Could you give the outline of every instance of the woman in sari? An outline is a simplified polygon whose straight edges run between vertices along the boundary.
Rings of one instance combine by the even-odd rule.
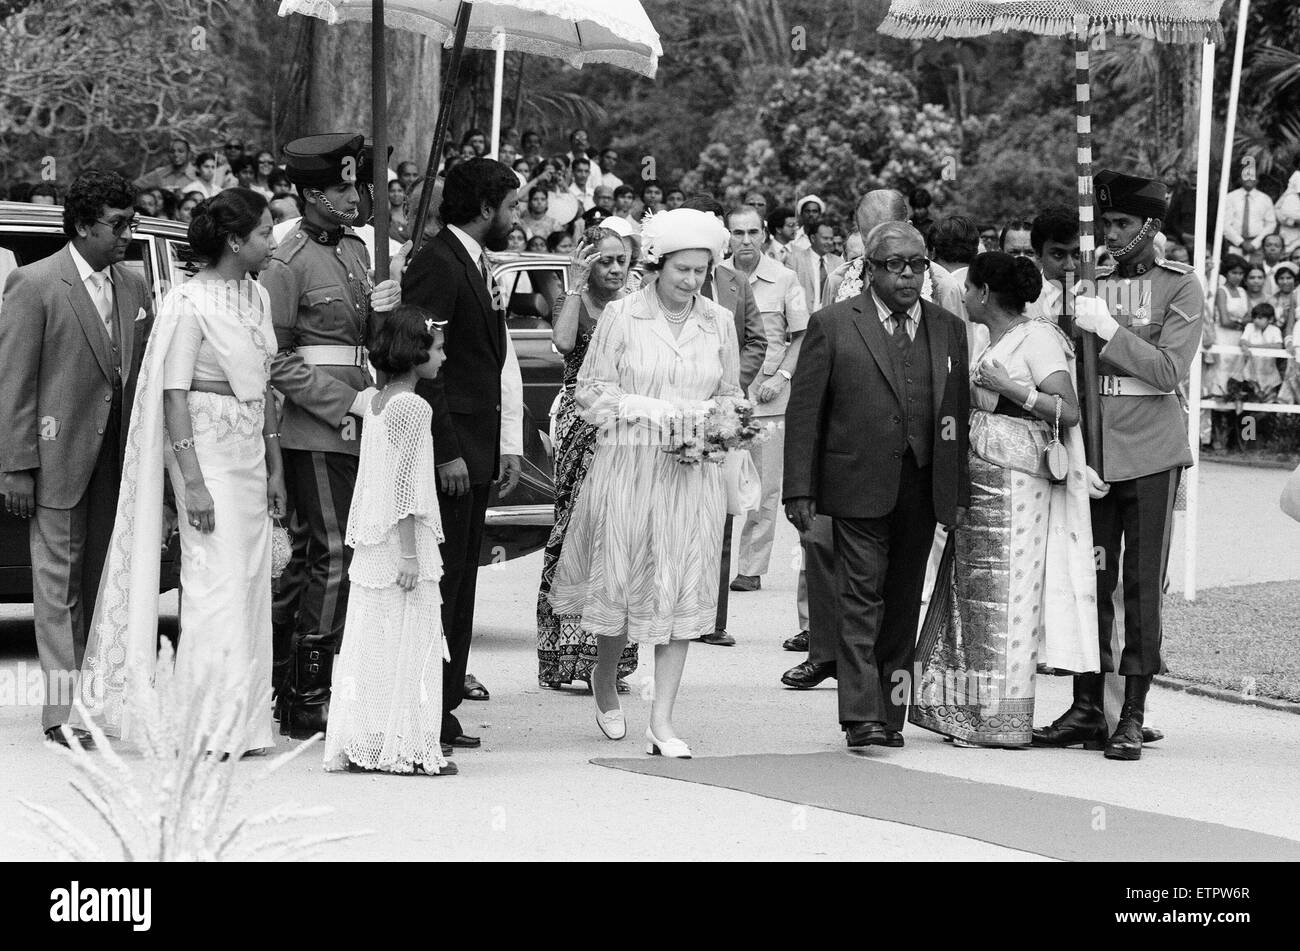
[[[1053,322],[1026,317],[1025,307],[1041,294],[1041,276],[1031,259],[992,251],[976,257],[968,270],[965,303],[971,319],[989,329],[989,344],[973,358],[970,470],[971,501],[965,522],[952,533],[918,646],[919,675],[910,720],[966,746],[1027,747],[1032,739],[1036,665],[1039,660],[1060,671],[1084,672],[1099,670],[1092,540],[1071,346]],[[1060,442],[1067,448],[1068,468],[1063,482],[1055,482],[1043,456],[1059,413]]]
[[[618,218],[612,228],[602,225],[589,228],[573,253],[569,277],[570,291],[554,303],[553,343],[565,357],[562,387],[555,420],[555,519],[545,552],[537,605],[539,684],[555,690],[576,680],[590,683],[597,656],[597,637],[582,628],[580,614],[556,614],[548,598],[574,505],[594,455],[598,428],[580,417],[574,396],[577,379],[598,321],[609,303],[625,296],[625,283],[632,264],[632,242],[627,224]],[[629,642],[618,659],[619,692],[628,691],[624,679],[635,671],[638,661],[638,644]]]
[[[265,266],[276,246],[266,199],[250,189],[232,188],[197,206],[188,229],[189,243],[206,265],[188,282],[172,289],[163,300],[146,353],[130,424],[117,517],[82,669],[83,696],[95,700],[89,711],[111,736],[149,741],[147,724],[134,728],[136,690],[153,679],[157,644],[159,552],[165,467],[175,494],[181,545],[181,634],[172,681],[189,704],[186,728],[212,751],[238,755],[273,747],[269,686],[271,679],[271,519],[285,514],[285,492],[278,446],[278,415],[269,385],[269,366],[276,344],[268,296],[249,274]]]

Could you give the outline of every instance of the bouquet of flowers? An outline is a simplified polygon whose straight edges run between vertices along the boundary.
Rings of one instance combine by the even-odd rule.
[[[753,405],[748,399],[723,397],[706,403],[700,411],[683,413],[681,419],[671,421],[664,451],[676,456],[679,463],[685,465],[695,465],[705,462],[720,464],[724,461],[728,450],[745,449],[767,438],[769,434],[767,425],[755,419]]]

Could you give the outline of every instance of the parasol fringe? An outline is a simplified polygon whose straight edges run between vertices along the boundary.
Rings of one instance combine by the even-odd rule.
[[[932,5],[896,0],[878,30],[882,33],[909,40],[975,37],[995,32],[1022,31],[1045,36],[1066,36],[1074,34],[1076,28],[1074,15],[1051,15],[992,11],[987,4],[960,4],[950,13],[936,12]],[[1089,32],[1107,31],[1118,36],[1138,36],[1166,43],[1192,44],[1206,42],[1223,43],[1223,29],[1217,18],[1177,19],[1167,11],[1156,12],[1162,3],[1135,4],[1138,10],[1110,15],[1090,15]],[[1043,4],[1029,0],[1023,6],[1041,8]],[[1141,6],[1150,6],[1153,12],[1141,13]]]
[[[498,31],[505,31],[507,50],[561,60],[575,69],[593,63],[611,64],[653,79],[663,48],[651,23],[638,24],[618,17],[608,11],[593,7],[590,22],[613,36],[604,47],[599,39],[584,35],[582,48],[495,18],[489,8],[479,9],[475,7],[466,37],[466,48],[494,50],[494,37]],[[385,12],[386,28],[431,36],[449,50],[454,38],[454,21],[409,9],[412,4],[394,3]],[[277,15],[286,16],[296,13],[321,19],[331,25],[347,22],[370,22],[370,4],[345,4],[340,0],[282,0]],[[551,13],[562,18],[567,10],[565,4],[556,0],[528,0],[518,4],[520,13]],[[634,49],[620,47],[620,42],[635,45]]]

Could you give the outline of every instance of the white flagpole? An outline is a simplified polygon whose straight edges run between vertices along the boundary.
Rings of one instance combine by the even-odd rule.
[[[506,48],[505,44],[506,38],[504,32],[497,32],[493,38],[493,45],[496,53],[495,62],[493,102],[489,157],[494,159],[498,158],[501,127],[501,119],[504,77],[505,56]]]
[[[1214,306],[1221,263],[1226,200],[1229,188],[1246,32],[1251,0],[1239,0],[1238,17],[1221,167],[1216,220],[1210,258],[1211,267],[1206,284],[1205,320],[1215,320]],[[1185,527],[1185,564],[1184,599],[1195,600],[1195,550],[1197,519],[1197,475],[1194,467],[1190,474],[1187,497],[1187,517]],[[1196,409],[1195,417],[1189,418],[1189,431],[1194,462],[1199,460],[1200,433],[1199,412],[1199,369],[1194,366],[1189,384],[1189,409]],[[1203,99],[1202,142],[1206,141],[1204,122],[1205,103]],[[1198,180],[1197,213],[1199,222],[1201,195]],[[1206,85],[1203,80],[1203,96]]]
[[[1194,233],[1196,237],[1193,262],[1196,274],[1203,279],[1207,258],[1205,236],[1207,226],[1213,103],[1214,61],[1215,47],[1212,42],[1202,45],[1202,65],[1200,91],[1200,109]],[[1194,462],[1186,476],[1186,510],[1184,522],[1184,599],[1194,602],[1196,595],[1196,557],[1198,525],[1199,471],[1202,362],[1199,355],[1193,361],[1189,377],[1189,393],[1188,437]],[[1206,319],[1214,319],[1212,312]]]

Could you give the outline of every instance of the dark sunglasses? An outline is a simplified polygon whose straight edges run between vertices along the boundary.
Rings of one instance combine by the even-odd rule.
[[[134,215],[129,217],[120,217],[109,220],[100,219],[96,219],[96,223],[101,223],[110,227],[114,236],[119,237],[128,229],[134,231],[139,225],[139,217]]]
[[[927,257],[917,257],[909,259],[898,257],[891,257],[887,259],[868,259],[874,265],[878,267],[884,267],[889,273],[897,275],[901,274],[905,268],[910,268],[913,274],[919,275],[928,269],[931,262]]]

